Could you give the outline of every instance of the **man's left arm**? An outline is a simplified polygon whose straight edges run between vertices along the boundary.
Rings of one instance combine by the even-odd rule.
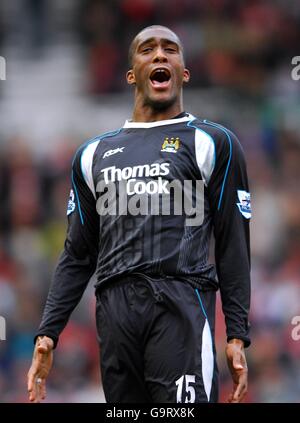
[[[220,137],[215,140],[216,156],[215,167],[208,185],[208,190],[213,218],[215,241],[215,254],[217,271],[221,293],[222,307],[225,317],[227,336],[227,342],[226,353],[228,365],[233,379],[233,390],[229,398],[229,402],[241,402],[247,392],[247,366],[244,348],[250,345],[248,316],[250,305],[250,254],[249,221],[251,214],[251,205],[245,159],[241,145],[233,133],[222,127],[220,127]]]

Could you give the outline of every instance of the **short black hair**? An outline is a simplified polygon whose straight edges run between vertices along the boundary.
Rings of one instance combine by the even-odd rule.
[[[183,57],[184,58],[183,46],[181,41],[177,34],[169,28],[165,26],[159,25],[152,25],[144,28],[135,36],[131,43],[129,47],[128,56],[128,61],[129,67],[132,67],[133,63],[133,58],[135,50],[135,46],[136,40],[140,34],[146,30],[151,29],[164,29],[169,31],[173,33],[177,37],[179,44]]]

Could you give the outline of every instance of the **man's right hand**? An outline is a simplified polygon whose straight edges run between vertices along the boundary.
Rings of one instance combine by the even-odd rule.
[[[33,356],[32,363],[27,376],[28,383],[27,383],[29,395],[29,401],[37,403],[46,398],[46,379],[52,366],[53,358],[53,349],[54,343],[52,339],[46,336],[38,337],[35,346]]]

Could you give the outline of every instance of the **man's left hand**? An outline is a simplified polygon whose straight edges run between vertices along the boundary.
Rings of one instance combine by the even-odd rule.
[[[228,366],[232,376],[233,382],[233,389],[228,399],[228,402],[233,403],[237,403],[242,402],[247,392],[248,382],[248,371],[243,341],[238,339],[233,339],[228,342],[226,349],[226,354]]]

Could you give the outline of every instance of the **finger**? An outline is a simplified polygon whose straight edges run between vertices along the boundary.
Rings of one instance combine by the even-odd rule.
[[[41,400],[43,396],[43,387],[45,384],[45,380],[40,378],[36,378],[35,385],[35,390],[36,394],[34,402],[37,403],[39,403]]]
[[[237,402],[235,403],[242,402],[247,392],[246,386],[243,386],[239,391],[234,394],[232,402]]]
[[[40,391],[41,395],[40,395],[42,400],[44,400],[46,397],[46,381],[47,380],[43,379],[40,386]]]
[[[29,400],[30,402],[34,402],[36,398],[36,393],[34,389],[31,391],[30,390],[29,396]]]
[[[27,387],[29,394],[29,400],[33,402],[36,396],[35,381],[35,377],[34,373],[30,372],[29,372],[27,377],[28,377]]]
[[[245,395],[241,395],[243,396],[234,396],[231,402],[232,403],[241,403]]]
[[[230,403],[232,402],[233,398],[233,392],[231,392],[228,397],[227,402]]]
[[[34,401],[32,402],[36,403],[40,403],[40,394],[38,386],[36,390],[36,395]]]
[[[36,398],[36,392],[34,391],[32,391],[29,396],[29,401],[31,402],[35,402]]]
[[[27,379],[27,388],[28,392],[31,392],[33,389],[33,376],[30,374],[28,374]]]
[[[29,391],[29,400],[30,402],[34,402],[36,400],[37,394],[36,387],[34,384]]]
[[[245,378],[241,377],[238,386],[237,386],[233,395],[233,402],[241,402],[243,398],[244,398],[247,391],[247,384]]]
[[[28,387],[29,393],[29,400],[32,402],[37,402],[38,398],[39,398],[40,389],[40,385],[41,384],[37,383],[37,379],[38,379],[34,373],[30,378],[31,378],[30,383]]]

